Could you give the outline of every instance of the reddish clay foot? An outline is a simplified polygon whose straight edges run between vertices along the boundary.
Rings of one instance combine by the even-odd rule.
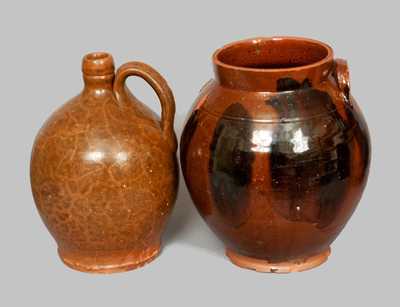
[[[258,272],[281,273],[299,272],[311,269],[316,267],[320,265],[326,261],[330,254],[330,248],[319,254],[310,256],[305,258],[297,259],[292,260],[278,263],[272,263],[265,260],[253,258],[241,255],[232,251],[233,250],[226,249],[226,255],[230,258],[231,262],[240,267],[254,270]]]

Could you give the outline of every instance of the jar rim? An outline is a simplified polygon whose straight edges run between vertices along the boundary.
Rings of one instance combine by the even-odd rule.
[[[290,36],[276,36],[272,37],[259,37],[241,40],[230,43],[215,51],[212,57],[216,79],[222,86],[242,90],[267,91],[279,91],[279,84],[284,80],[292,80],[301,84],[305,82],[308,84],[316,85],[326,79],[332,70],[334,65],[332,48],[328,45],[317,40],[306,38]]]
[[[306,69],[318,66],[333,60],[333,49],[327,44],[317,40],[308,38],[292,36],[273,36],[271,37],[258,37],[235,41],[227,44],[215,51],[212,58],[215,65],[217,65],[238,70],[249,71],[272,72],[295,71],[302,69]],[[227,63],[221,58],[224,54],[240,47],[247,48],[253,47],[256,51],[257,46],[263,45],[265,46],[260,48],[270,48],[273,46],[268,46],[268,43],[273,43],[278,46],[281,43],[303,45],[304,48],[318,48],[324,51],[325,53],[324,57],[306,64],[300,65],[296,65],[292,67],[249,67]]]

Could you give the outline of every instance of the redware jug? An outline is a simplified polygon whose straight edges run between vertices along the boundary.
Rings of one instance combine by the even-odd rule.
[[[349,73],[346,61],[334,58],[331,47],[316,40],[291,37],[271,37],[250,39],[232,43],[216,51],[213,56],[215,78],[206,84],[192,109],[181,138],[181,165],[186,184],[197,209],[214,232],[226,244],[226,253],[232,262],[239,266],[265,272],[283,272],[300,271],[312,268],[324,262],[330,253],[330,246],[348,221],[359,201],[367,180],[370,158],[370,143],[368,129],[360,109],[350,93]]]
[[[34,199],[41,217],[58,244],[58,253],[66,265],[78,270],[88,272],[107,273],[130,270],[151,261],[160,251],[161,234],[173,207],[176,195],[178,178],[176,155],[176,139],[173,129],[175,107],[172,93],[165,80],[151,67],[143,63],[133,62],[122,65],[115,74],[113,59],[110,54],[99,52],[85,55],[82,65],[84,88],[80,94],[65,104],[48,119],[37,135],[33,148],[31,162],[31,182]],[[158,94],[162,108],[161,119],[136,98],[124,84],[128,76],[139,76],[148,82]]]

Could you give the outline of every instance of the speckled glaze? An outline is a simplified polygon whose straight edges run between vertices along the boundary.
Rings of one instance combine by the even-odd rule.
[[[314,40],[290,37],[254,38],[233,43],[217,50],[213,57],[215,78],[205,85],[194,105],[183,132],[181,140],[181,165],[186,183],[197,209],[214,232],[226,245],[228,258],[239,266],[265,272],[288,272],[305,270],[317,266],[326,260],[330,252],[330,245],[343,228],[355,209],[366,184],[370,159],[370,144],[368,130],[358,105],[350,93],[349,75],[346,61],[338,59],[334,60],[332,49],[325,44]]]
[[[112,56],[106,53],[92,53],[84,56],[82,67],[85,86],[80,94],[66,103],[49,118],[36,137],[31,158],[31,182],[33,194],[39,213],[50,232],[57,242],[60,257],[69,266],[80,271],[106,273],[130,270],[149,262],[159,253],[161,234],[173,207],[176,195],[178,178],[176,155],[176,139],[173,129],[175,107],[173,95],[166,82],[155,70],[143,63],[133,62],[122,65],[115,74]],[[139,76],[148,82],[156,92],[162,105],[161,119],[137,99],[125,86],[125,79],[129,76]]]

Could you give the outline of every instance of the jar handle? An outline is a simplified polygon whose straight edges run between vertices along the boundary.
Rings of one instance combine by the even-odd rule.
[[[334,62],[334,67],[333,74],[338,86],[344,97],[346,102],[351,106],[352,106],[350,96],[350,75],[348,65],[346,60],[342,59],[335,59]]]
[[[174,124],[175,106],[174,97],[172,92],[165,79],[152,67],[142,62],[129,62],[124,64],[117,70],[113,88],[114,92],[118,100],[123,93],[126,79],[131,76],[137,76],[145,80],[153,89],[156,93],[160,101],[161,107],[161,128],[164,140],[166,141],[173,151],[176,151],[177,145],[177,141],[174,133],[173,122]]]

